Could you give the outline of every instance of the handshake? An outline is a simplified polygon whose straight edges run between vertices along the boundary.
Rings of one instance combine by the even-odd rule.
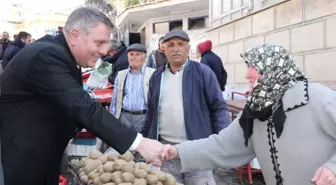
[[[155,140],[149,139],[143,137],[137,149],[136,150],[141,156],[153,165],[159,167],[161,166],[164,160],[170,160],[176,158],[178,158],[178,152],[176,147],[168,144],[169,145],[164,145],[161,143]]]

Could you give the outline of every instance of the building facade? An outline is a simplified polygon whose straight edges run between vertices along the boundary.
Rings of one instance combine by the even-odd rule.
[[[214,47],[214,52],[218,54],[222,59],[225,68],[228,73],[228,84],[234,88],[247,87],[247,82],[245,76],[247,68],[240,56],[244,50],[257,45],[264,44],[278,44],[288,49],[293,55],[296,63],[300,68],[312,82],[318,82],[327,85],[332,88],[336,88],[336,73],[334,72],[336,67],[336,1],[334,0],[209,0],[209,28],[202,39],[208,39],[212,40]]]
[[[182,29],[189,34],[191,41],[191,48],[190,58],[197,59],[196,50],[196,46],[199,40],[206,32],[209,28],[209,3],[205,0],[153,0],[139,5],[127,8],[118,14],[116,20],[116,24],[119,30],[119,38],[129,45],[136,42],[146,45],[148,52],[150,52],[158,48],[158,41],[161,36],[174,29]]]

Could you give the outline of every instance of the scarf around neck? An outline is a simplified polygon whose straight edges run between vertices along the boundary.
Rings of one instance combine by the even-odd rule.
[[[239,120],[239,122],[244,132],[245,146],[248,144],[248,140],[252,134],[253,130],[253,120],[257,119],[261,121],[270,121],[274,126],[277,137],[279,138],[283,130],[284,123],[286,119],[285,112],[282,105],[282,98],[285,92],[292,87],[299,81],[305,81],[307,86],[307,81],[302,72],[297,68],[291,55],[287,50],[280,46],[274,45],[262,45],[249,49],[241,55],[248,65],[253,67],[261,75],[249,96],[242,115]],[[308,103],[308,97],[306,102],[302,102],[300,106],[302,106]]]

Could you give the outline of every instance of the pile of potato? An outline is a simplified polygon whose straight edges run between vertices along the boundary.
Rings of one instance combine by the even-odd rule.
[[[71,160],[72,164],[79,168],[79,174],[81,183],[87,185],[153,185],[178,185],[175,179],[172,175],[158,170],[154,170],[149,167],[146,163],[142,162],[138,163],[134,162],[134,156],[129,151],[122,155],[113,155],[105,156],[98,151],[93,151],[95,152],[91,152],[87,158],[83,158],[79,160]]]

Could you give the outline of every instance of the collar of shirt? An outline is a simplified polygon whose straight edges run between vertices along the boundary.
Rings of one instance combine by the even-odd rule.
[[[182,70],[188,65],[189,61],[190,60],[186,60],[184,64],[180,67],[176,73],[180,72]],[[168,61],[166,65],[165,66],[166,71],[168,69],[171,73],[175,74],[171,69],[169,63]]]
[[[144,74],[145,73],[146,65],[143,65],[140,71],[141,72],[134,72],[131,66],[129,66],[129,67],[128,70],[129,68],[129,73],[136,74],[141,74],[139,73]]]

